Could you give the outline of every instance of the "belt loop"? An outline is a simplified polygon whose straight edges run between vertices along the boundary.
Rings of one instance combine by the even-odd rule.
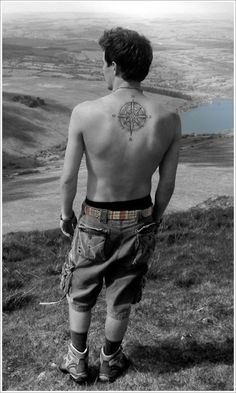
[[[85,209],[86,205],[85,201],[83,201],[81,207],[80,215],[79,218],[81,218],[85,213]]]
[[[106,224],[108,220],[108,210],[101,210],[100,217],[100,222],[101,222]]]
[[[142,210],[141,210],[136,213],[138,213],[136,217],[137,217],[137,222],[142,221],[143,217],[142,212]]]

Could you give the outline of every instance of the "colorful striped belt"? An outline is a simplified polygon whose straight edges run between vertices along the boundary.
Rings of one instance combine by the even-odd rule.
[[[93,216],[97,218],[99,221],[105,215],[107,219],[114,220],[128,220],[135,219],[141,216],[143,217],[147,217],[152,215],[153,211],[153,206],[150,207],[142,210],[136,210],[128,211],[130,210],[122,211],[115,211],[99,209],[92,207],[86,205],[84,208],[84,213],[87,215]]]

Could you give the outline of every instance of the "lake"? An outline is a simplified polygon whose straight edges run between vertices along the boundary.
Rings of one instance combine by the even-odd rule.
[[[234,101],[227,99],[216,99],[210,103],[199,106],[188,111],[180,113],[183,134],[190,133],[204,134],[205,133],[216,133],[228,130],[233,128],[234,124]]]

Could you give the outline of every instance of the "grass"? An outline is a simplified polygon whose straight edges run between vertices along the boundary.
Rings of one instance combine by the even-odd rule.
[[[170,391],[174,390],[219,391],[233,390],[233,206],[219,206],[206,209],[197,208],[184,212],[167,215],[157,238],[157,243],[142,302],[133,307],[130,323],[124,342],[124,350],[132,358],[133,363],[128,373],[112,384],[103,385],[97,381],[97,361],[103,340],[103,329],[105,317],[105,305],[102,293],[94,310],[89,338],[91,373],[91,382],[86,386],[78,386],[66,376],[59,372],[57,366],[61,357],[66,352],[69,338],[68,315],[66,300],[55,306],[41,306],[39,302],[57,300],[61,297],[59,286],[61,268],[70,243],[61,234],[59,230],[11,233],[4,236],[3,247],[3,390],[51,391],[102,390],[155,390]]]

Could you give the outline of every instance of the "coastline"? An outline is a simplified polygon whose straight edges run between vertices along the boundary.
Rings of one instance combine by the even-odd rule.
[[[222,100],[234,100],[234,98],[233,94],[223,94],[225,93],[218,95],[198,95],[192,96],[191,100],[186,100],[186,102],[179,106],[178,111],[178,113],[185,112],[203,105],[211,104],[213,101],[221,99]]]

